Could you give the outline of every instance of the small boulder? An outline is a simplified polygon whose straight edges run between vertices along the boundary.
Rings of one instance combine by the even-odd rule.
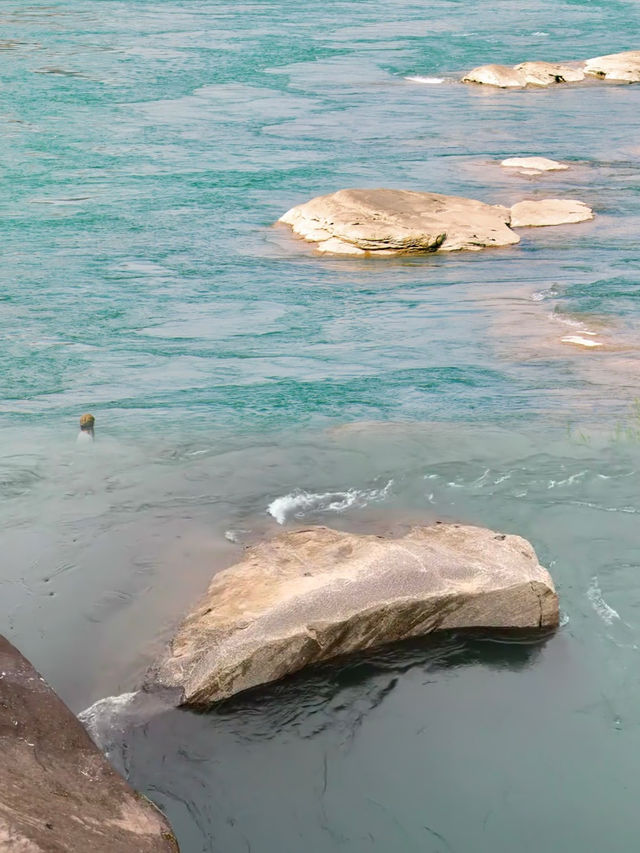
[[[145,689],[180,688],[183,706],[205,707],[245,690],[274,681],[314,663],[446,629],[525,629],[544,634],[558,625],[558,599],[549,573],[539,564],[531,544],[519,537],[459,524],[440,524],[414,528],[402,538],[350,534],[318,526],[284,534],[251,548],[240,563],[215,575],[201,602],[177,631],[167,655],[149,672]]]
[[[549,171],[554,171],[567,170],[570,166],[548,158],[535,156],[533,157],[514,157],[503,160],[500,165],[505,168],[514,169],[528,173],[537,173]]]
[[[167,820],[149,800],[133,791],[97,748],[79,721],[31,665],[5,638],[0,637],[0,849],[9,853],[52,853],[59,851],[74,853],[176,853],[178,846]]]
[[[588,59],[585,66],[585,74],[608,80],[633,83],[640,82],[640,51],[629,51]]]
[[[512,67],[496,64],[489,64],[474,68],[462,78],[462,82],[482,85],[486,85],[501,88],[524,88],[527,84],[526,75]]]
[[[594,213],[585,203],[573,200],[557,199],[546,199],[535,201],[523,201],[511,206],[511,227],[525,227],[554,226],[558,225],[580,223],[594,218]]]
[[[325,253],[357,255],[386,255],[479,249],[483,247],[512,245],[519,241],[519,237],[509,227],[509,209],[499,205],[490,205],[471,199],[428,193],[389,189],[345,189],[332,194],[315,198],[288,211],[278,221],[290,226],[294,233],[315,244],[318,251]]]

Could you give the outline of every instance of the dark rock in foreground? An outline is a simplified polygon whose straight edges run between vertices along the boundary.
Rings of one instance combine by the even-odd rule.
[[[247,689],[277,680],[312,663],[441,630],[462,629],[526,629],[544,633],[558,625],[558,599],[549,573],[540,566],[532,546],[522,538],[455,523],[413,528],[406,536],[396,539],[352,534],[319,527],[284,534],[249,549],[242,562],[216,575],[198,607],[182,624],[172,642],[167,656],[149,673],[146,688],[181,688],[183,705],[204,707]]]
[[[134,792],[96,747],[79,721],[30,664],[5,638],[0,636],[0,850],[15,853],[176,853],[178,846],[169,825],[158,809],[144,797]]]

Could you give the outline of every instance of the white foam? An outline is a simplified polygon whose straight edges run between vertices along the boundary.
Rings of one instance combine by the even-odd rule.
[[[435,77],[431,77],[419,75],[412,76],[406,76],[404,79],[408,81],[429,85],[437,85],[441,84],[445,82],[445,78]]]
[[[242,540],[250,531],[246,529],[227,529],[224,534],[225,539],[235,544],[239,544]]]
[[[568,316],[552,313],[550,316],[557,322],[570,327],[585,330],[584,323]],[[590,332],[586,332],[590,334],[595,334]]]
[[[76,716],[80,720],[97,746],[110,758],[114,756],[118,749],[120,735],[124,730],[124,721],[138,694],[137,692],[131,692],[108,697],[99,700]]]
[[[594,576],[587,591],[587,595],[596,613],[606,624],[610,625],[616,620],[620,620],[620,614],[606,603],[602,595],[602,591],[598,584],[598,577]]]
[[[104,698],[97,701],[92,705],[78,714],[78,718],[82,723],[95,743],[113,761],[121,754],[126,732],[130,728],[144,723],[153,717],[164,712],[178,704],[177,690],[158,690],[150,693],[143,691],[130,692]]]
[[[89,707],[78,714],[78,718],[89,731],[92,734],[96,733],[101,723],[106,720],[110,720],[120,714],[123,710],[129,706],[137,695],[137,692],[129,692],[120,695],[107,697],[99,700]]]
[[[362,508],[372,502],[384,500],[393,483],[392,479],[381,489],[373,489],[365,490],[351,489],[342,491],[315,493],[299,490],[274,499],[267,507],[267,511],[279,524],[283,525],[289,517],[302,518],[309,513],[342,512],[352,507]]]
[[[581,335],[569,335],[562,338],[560,342],[582,346],[588,348],[595,348],[603,346],[602,342],[596,341],[592,339],[584,337]],[[585,334],[596,334],[594,333],[586,332]]]

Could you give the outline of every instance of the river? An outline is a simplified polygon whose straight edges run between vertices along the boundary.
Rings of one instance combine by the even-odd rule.
[[[315,853],[367,851],[629,853],[639,834],[640,688],[637,677],[640,636],[640,374],[638,370],[640,182],[640,86],[598,85],[506,92],[460,85],[460,73],[484,62],[582,58],[639,47],[640,7],[635,1],[498,0],[494,3],[330,0],[316,8],[281,0],[231,4],[206,0],[69,0],[44,4],[0,1],[0,144],[3,263],[0,269],[0,630],[27,655],[76,713],[102,698],[131,692],[215,571],[238,560],[243,545],[302,522],[378,531],[441,518],[470,522],[526,536],[553,575],[560,596],[562,627],[540,645],[443,638],[332,665],[228,703],[207,715],[171,710],[104,734],[114,763],[168,814],[185,853]],[[429,190],[509,205],[525,197],[571,197],[589,203],[597,217],[581,225],[526,230],[518,247],[474,253],[365,260],[321,258],[274,223],[289,207],[320,194],[352,186]],[[562,159],[571,169],[536,177],[507,173],[499,160],[528,154]],[[87,410],[96,416],[96,444],[76,446],[78,418]],[[578,336],[602,344],[590,349],[566,339]]]

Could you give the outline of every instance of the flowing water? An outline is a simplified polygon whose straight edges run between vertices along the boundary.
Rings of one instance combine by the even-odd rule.
[[[561,631],[543,645],[471,642],[452,637],[330,666],[240,699],[206,715],[166,710],[125,726],[114,699],[98,728],[114,762],[169,815],[185,853],[374,851],[626,853],[637,846],[640,748],[640,552],[640,375],[638,371],[640,180],[640,86],[599,84],[540,91],[499,92],[459,85],[455,78],[478,63],[585,57],[640,47],[640,4],[631,0],[498,0],[494,3],[330,0],[318,6],[275,0],[230,4],[212,0],[52,0],[46,4],[0,0],[0,145],[3,264],[0,269],[0,628],[37,666],[75,711],[136,688],[145,669],[216,569],[237,560],[244,544],[304,521],[358,530],[391,530],[414,521],[456,518],[529,537],[556,580],[563,614]],[[364,260],[320,258],[273,222],[293,204],[341,187],[381,185],[470,196],[497,203],[552,196],[579,198],[595,208],[596,220],[582,225],[524,231],[518,247],[457,255]],[[534,177],[506,173],[499,160],[527,154],[561,158],[571,170]],[[75,446],[78,416],[87,409],[97,417],[95,446]]]

